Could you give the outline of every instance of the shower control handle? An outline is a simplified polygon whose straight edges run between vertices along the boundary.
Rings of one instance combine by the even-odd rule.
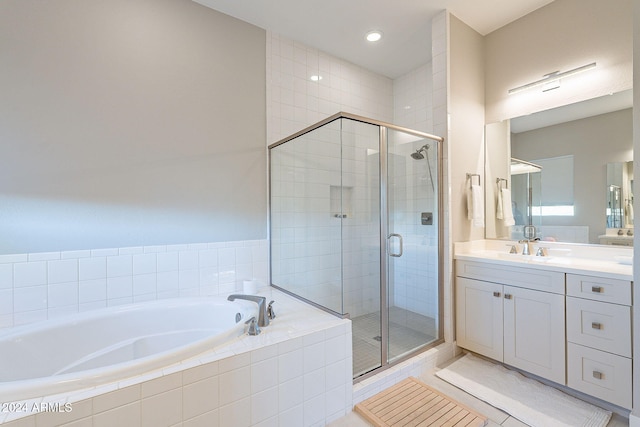
[[[390,256],[395,257],[401,257],[403,254],[403,240],[401,235],[396,233],[393,233],[388,235],[387,241],[390,242],[391,237],[397,237],[399,240],[399,253],[395,253],[391,251],[390,245],[388,245],[388,252]]]

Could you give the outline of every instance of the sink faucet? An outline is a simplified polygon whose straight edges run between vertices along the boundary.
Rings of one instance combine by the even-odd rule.
[[[236,299],[242,299],[254,302],[258,304],[258,326],[260,327],[269,326],[269,317],[267,313],[266,297],[251,295],[237,294],[229,295],[227,299],[230,301],[234,301]]]
[[[532,245],[532,241],[527,239],[523,239],[523,240],[518,241],[518,243],[523,244],[523,248],[522,255],[530,255],[533,249]]]

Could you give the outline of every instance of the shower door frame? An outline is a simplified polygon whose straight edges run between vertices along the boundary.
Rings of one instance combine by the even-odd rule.
[[[355,384],[444,342],[444,304],[443,297],[444,241],[444,220],[444,196],[441,187],[443,180],[443,146],[444,138],[423,132],[345,112],[339,112],[321,121],[268,146],[268,167],[271,167],[271,149],[288,142],[338,119],[343,118],[378,126],[379,131],[380,225],[380,299],[381,343],[380,366],[353,379]],[[437,154],[436,158],[438,191],[436,193],[438,222],[437,233],[438,242],[437,247],[438,258],[437,263],[438,273],[437,277],[438,299],[438,339],[405,355],[394,359],[393,363],[389,363],[388,356],[389,334],[388,321],[388,291],[389,287],[388,268],[389,254],[388,247],[389,227],[388,184],[388,129],[390,129],[433,141],[437,144]],[[342,318],[349,318],[349,313],[339,313],[308,299],[273,284],[272,275],[270,267],[269,276],[270,286],[306,302],[311,305]],[[268,193],[268,224],[271,224],[271,197]],[[267,238],[271,241],[271,227],[269,225]],[[271,173],[269,173],[268,182],[270,192],[271,186]],[[341,307],[344,312],[344,300]]]

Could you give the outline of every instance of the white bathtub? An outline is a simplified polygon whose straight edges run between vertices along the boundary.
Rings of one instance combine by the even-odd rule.
[[[98,385],[136,375],[189,358],[241,335],[244,330],[244,321],[256,312],[255,304],[241,301],[230,302],[221,297],[169,299],[119,306],[82,313],[77,315],[13,328],[0,334],[0,402],[9,402],[60,393]]]

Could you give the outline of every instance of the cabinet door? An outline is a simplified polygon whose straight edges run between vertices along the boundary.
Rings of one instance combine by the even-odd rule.
[[[511,365],[561,384],[565,384],[565,336],[564,295],[505,286],[504,291],[504,363]]]
[[[497,360],[502,361],[503,355],[503,340],[502,285],[465,278],[456,277],[456,322],[457,344],[461,347]]]

